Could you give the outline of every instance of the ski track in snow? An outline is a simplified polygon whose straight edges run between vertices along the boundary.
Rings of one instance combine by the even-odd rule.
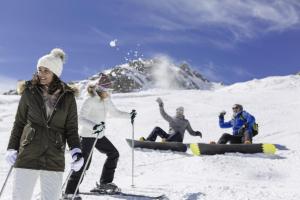
[[[286,76],[282,77],[269,77],[264,79],[235,84],[212,91],[188,90],[155,90],[126,94],[112,94],[114,103],[122,110],[129,111],[136,109],[138,114],[135,123],[135,138],[148,135],[156,125],[168,130],[168,124],[160,115],[156,100],[157,96],[163,99],[167,113],[174,115],[176,107],[185,106],[185,117],[190,120],[191,125],[194,130],[200,130],[203,134],[203,138],[194,137],[186,133],[184,142],[188,143],[195,142],[207,142],[217,140],[223,132],[230,132],[230,129],[219,129],[217,115],[223,110],[228,111],[224,119],[229,120],[231,116],[231,106],[235,103],[241,103],[245,109],[255,116],[259,124],[260,132],[258,136],[254,138],[254,142],[274,143],[286,146],[289,150],[277,150],[276,155],[228,153],[224,155],[204,156],[196,157],[192,156],[190,151],[183,153],[176,153],[169,151],[155,151],[139,149],[135,150],[135,173],[134,180],[135,188],[131,188],[131,151],[124,138],[131,138],[132,128],[129,120],[108,118],[106,129],[106,135],[120,151],[120,158],[116,172],[114,181],[124,192],[151,195],[165,194],[171,200],[219,200],[275,200],[279,199],[292,200],[300,200],[299,188],[300,184],[300,132],[298,124],[300,109],[300,76]],[[4,159],[5,152],[17,107],[19,96],[6,96],[0,95],[0,142],[1,146],[0,153],[0,181],[1,187],[9,168]],[[89,191],[99,179],[105,156],[95,152],[91,166],[80,188],[81,191]],[[7,187],[1,199],[6,200],[11,199],[12,185],[12,176],[8,182]],[[103,197],[83,196],[83,199],[91,200],[96,199],[118,199],[107,196]],[[69,167],[70,157],[66,150],[66,178]],[[39,189],[38,185],[34,192],[34,196],[38,195]],[[80,98],[78,105],[82,103]]]

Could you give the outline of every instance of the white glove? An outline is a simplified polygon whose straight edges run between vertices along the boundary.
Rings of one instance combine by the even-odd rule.
[[[5,159],[9,165],[13,166],[15,164],[17,157],[18,153],[17,150],[11,149],[7,150],[7,151],[5,155]]]
[[[71,150],[71,154],[73,161],[71,164],[71,169],[75,171],[75,172],[79,171],[82,167],[84,163],[84,158],[83,158],[81,149],[77,148],[75,148]]]

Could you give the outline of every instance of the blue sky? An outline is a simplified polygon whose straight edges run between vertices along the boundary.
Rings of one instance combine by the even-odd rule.
[[[53,0],[49,1],[35,0],[29,0],[23,1],[12,0],[0,2],[0,80],[30,79],[36,68],[36,63],[39,57],[47,53],[54,47],[62,47],[69,57],[64,67],[62,79],[66,81],[84,79],[102,70],[138,57],[151,58],[160,54],[166,55],[176,63],[188,62],[193,68],[197,69],[210,80],[222,82],[229,84],[268,76],[293,74],[299,71],[300,63],[300,1],[296,0],[275,1],[271,0],[254,0],[250,1],[228,0],[150,0]],[[112,48],[108,43],[117,38],[117,47]],[[133,51],[137,51],[136,56]]]

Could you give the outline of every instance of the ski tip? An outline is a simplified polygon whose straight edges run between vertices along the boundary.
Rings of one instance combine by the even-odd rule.
[[[193,154],[193,155],[197,156],[201,155],[201,152],[198,144],[196,143],[192,143],[191,145],[190,143],[190,148]]]
[[[262,145],[263,151],[263,153],[268,154],[275,154],[276,150],[276,149],[275,145],[271,144],[264,144]]]

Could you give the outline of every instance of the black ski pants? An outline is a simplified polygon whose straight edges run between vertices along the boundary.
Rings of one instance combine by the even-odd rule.
[[[183,140],[180,134],[181,133],[169,134],[164,131],[164,130],[159,127],[155,127],[147,138],[146,140],[151,141],[155,141],[158,135],[159,136],[162,138],[166,139],[166,141],[171,142],[182,142]]]
[[[119,152],[118,151],[110,141],[109,141],[105,136],[100,139],[99,138],[95,146],[95,147],[98,151],[107,155],[107,157],[103,167],[102,172],[100,179],[100,184],[110,183],[113,181],[114,177],[115,169],[116,169],[119,156]],[[82,137],[81,143],[82,147],[82,152],[84,159],[84,166],[77,172],[73,172],[67,184],[66,190],[65,194],[72,194],[76,191],[77,184],[81,184],[79,182],[80,177],[83,172],[83,169],[85,165],[89,155],[92,151],[92,147],[96,139],[97,138]],[[88,170],[92,159],[92,156],[88,164],[87,162],[87,166],[86,170]]]
[[[221,137],[218,142],[218,144],[226,144],[228,142],[231,144],[241,144],[245,142],[245,140],[248,140],[252,142],[252,138],[248,131],[244,131],[242,135],[233,135],[226,133],[224,133]]]

